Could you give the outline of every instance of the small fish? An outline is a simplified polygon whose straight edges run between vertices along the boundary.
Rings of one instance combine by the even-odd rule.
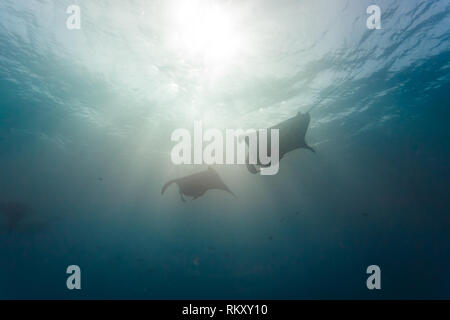
[[[29,210],[26,206],[19,202],[14,202],[10,202],[0,203],[0,212],[4,214],[6,217],[8,221],[8,231],[9,233],[13,231],[19,222],[25,217]]]
[[[198,256],[193,259],[193,263],[195,266],[199,266],[199,257]]]

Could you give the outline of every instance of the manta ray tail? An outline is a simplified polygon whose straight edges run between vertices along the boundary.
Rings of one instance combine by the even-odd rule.
[[[176,179],[168,181],[162,188],[161,193],[161,194],[165,194],[164,193],[168,186],[169,186],[173,183],[176,182]]]

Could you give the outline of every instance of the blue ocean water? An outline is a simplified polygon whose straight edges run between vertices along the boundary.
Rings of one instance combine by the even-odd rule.
[[[229,299],[383,299],[450,298],[450,168],[450,111],[450,2],[445,0],[224,1],[1,0],[0,13],[0,203],[20,203],[28,208],[13,230],[9,230],[5,213],[0,216],[0,298],[52,298]],[[193,201],[182,202],[175,187],[160,195],[164,182],[205,168],[192,165],[175,166],[170,160],[171,132],[177,128],[192,128],[193,120],[201,120],[205,126],[220,128],[266,128],[309,109],[312,119],[306,138],[318,153],[297,149],[282,159],[278,175],[266,176],[251,175],[243,166],[218,166],[217,172],[238,197],[214,190]],[[66,289],[66,267],[73,264],[81,267],[82,291]],[[374,264],[381,267],[381,290],[366,289],[366,267]],[[368,29],[366,8],[374,3],[381,8],[381,29]],[[66,27],[68,6],[80,6],[81,28],[71,30]]]

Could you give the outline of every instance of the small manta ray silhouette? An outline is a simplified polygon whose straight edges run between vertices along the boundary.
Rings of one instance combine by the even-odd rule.
[[[0,203],[0,212],[1,212],[6,216],[8,223],[8,231],[9,233],[13,231],[19,222],[21,221],[28,211],[28,207],[27,207],[21,203],[17,202],[11,202],[13,201],[9,202]]]
[[[279,129],[279,160],[281,160],[285,154],[293,150],[301,148],[307,149],[315,153],[316,151],[306,143],[305,138],[310,122],[310,114],[298,112],[297,115],[278,124],[268,129]],[[249,164],[247,154],[246,164],[249,171],[254,174],[258,173],[259,169],[253,164]],[[270,156],[271,145],[270,142],[271,135],[268,133],[267,140],[267,147],[268,155]],[[266,167],[270,165],[262,165],[258,156],[258,166]],[[247,136],[245,139],[247,146],[249,143],[249,139]]]
[[[192,201],[201,196],[205,194],[207,190],[214,189],[223,190],[228,192],[235,196],[233,192],[228,188],[214,169],[210,165],[207,170],[184,177],[168,181],[162,188],[161,194],[164,194],[165,190],[173,183],[177,184],[179,188],[179,191],[182,201],[185,202],[183,195],[193,197]]]

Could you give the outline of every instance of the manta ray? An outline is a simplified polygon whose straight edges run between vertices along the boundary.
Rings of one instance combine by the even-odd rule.
[[[29,211],[27,207],[21,203],[17,202],[11,202],[13,201],[9,202],[0,203],[0,212],[4,214],[6,216],[8,225],[8,232],[12,232],[20,221],[22,220],[27,213]]]
[[[278,129],[279,131],[279,160],[281,160],[285,154],[293,150],[301,148],[307,149],[314,153],[316,152],[313,148],[308,145],[305,140],[305,136],[310,122],[310,117],[309,113],[304,113],[298,112],[297,115],[278,124],[268,129]],[[249,163],[247,154],[246,166],[250,172],[256,174],[260,170],[254,165]],[[267,144],[268,155],[270,156],[271,145],[270,138],[270,134],[268,134],[267,139],[268,146]],[[265,167],[269,165],[260,164],[259,155],[258,156],[257,165],[261,167]],[[247,146],[249,143],[249,139],[247,136],[245,139]]]
[[[214,189],[223,190],[228,192],[235,196],[233,192],[228,188],[217,173],[213,168],[209,166],[207,170],[184,177],[168,181],[162,188],[161,194],[165,194],[164,193],[167,187],[174,183],[178,185],[181,198],[184,203],[186,201],[183,195],[193,197],[192,201],[201,196],[205,194],[207,190]]]

